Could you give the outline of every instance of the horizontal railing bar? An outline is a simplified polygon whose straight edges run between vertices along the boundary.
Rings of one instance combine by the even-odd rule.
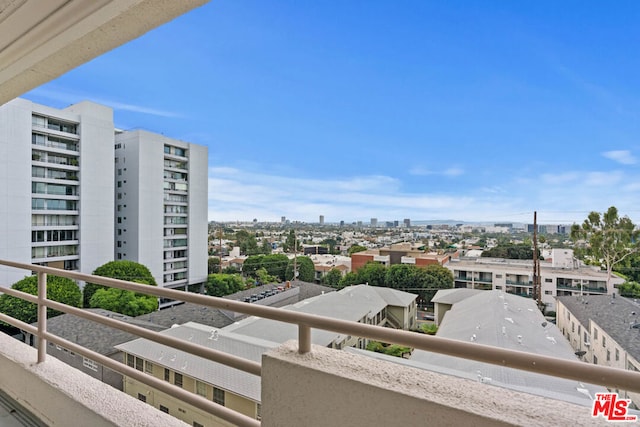
[[[47,332],[44,336],[44,338],[69,350],[93,360],[102,365],[125,376],[133,378],[149,386],[157,389],[174,397],[236,425],[244,427],[256,427],[260,426],[260,422],[254,419],[218,404],[192,392],[176,386],[150,375],[137,370],[123,363],[100,354],[79,345]]]
[[[261,375],[261,364],[259,363],[235,356],[174,337],[169,336],[118,320],[104,316],[85,310],[63,304],[52,300],[46,299],[46,305],[51,308],[73,315],[93,321],[160,343],[225,365],[237,369],[259,376]],[[24,299],[31,302],[37,301],[37,297],[23,292],[12,289],[0,287],[0,291],[16,297]]]
[[[211,307],[215,307],[299,325],[369,338],[462,358],[574,380],[604,385],[630,391],[640,392],[640,373],[621,369],[589,364],[575,360],[568,360],[479,344],[397,330],[315,315],[220,298],[161,288],[113,279],[45,267],[0,260],[0,264],[36,271],[43,271],[49,274],[75,278],[89,282],[102,284],[141,293],[158,295]]]
[[[26,323],[0,312],[0,320],[9,324],[15,327],[28,332],[34,335],[38,335],[36,327],[27,323]]]

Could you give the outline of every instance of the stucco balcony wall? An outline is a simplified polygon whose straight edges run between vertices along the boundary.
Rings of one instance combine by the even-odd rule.
[[[262,361],[262,427],[317,427],[347,425],[351,427],[387,425],[487,426],[529,426],[608,425],[604,418],[592,418],[590,408],[509,390],[465,379],[452,377],[322,347],[313,346],[311,353],[299,354],[297,343],[292,341],[265,354]]]
[[[46,362],[37,364],[37,350],[22,343],[0,332],[0,389],[48,426],[73,426],[112,427],[116,426],[145,427],[159,426],[172,427],[185,427],[187,424],[109,386],[52,357],[47,358]]]

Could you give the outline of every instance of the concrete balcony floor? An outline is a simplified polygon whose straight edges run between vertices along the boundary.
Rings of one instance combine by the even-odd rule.
[[[16,402],[0,390],[0,427],[43,427],[46,425],[42,423],[38,419]]]

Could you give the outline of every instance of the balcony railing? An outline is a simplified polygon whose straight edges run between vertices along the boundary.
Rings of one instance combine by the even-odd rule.
[[[556,289],[566,290],[570,290],[576,292],[583,291],[581,292],[606,293],[607,291],[605,287],[594,287],[582,286],[562,285],[558,284]]]
[[[260,376],[262,368],[260,364],[124,322],[46,299],[47,274],[153,295],[246,314],[298,325],[298,352],[303,354],[311,351],[311,329],[315,328],[407,346],[417,349],[518,369],[640,393],[640,373],[581,362],[528,353],[382,327],[242,302],[138,284],[126,281],[10,261],[0,260],[0,265],[36,272],[38,277],[38,296],[2,287],[0,291],[38,305],[38,326],[35,327],[0,313],[0,320],[8,323],[38,337],[37,363],[43,363],[46,358],[47,340],[90,359],[106,367],[172,396],[211,414],[239,426],[260,426],[259,421],[217,404],[198,395],[144,373],[117,361],[47,332],[47,307],[106,325],[252,374]]]

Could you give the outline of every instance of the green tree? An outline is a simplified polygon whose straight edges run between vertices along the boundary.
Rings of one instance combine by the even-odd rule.
[[[345,287],[350,286],[361,284],[363,282],[360,282],[358,274],[355,272],[350,272],[346,274],[340,279],[338,286],[339,290]]]
[[[322,278],[322,282],[324,285],[336,288],[339,286],[340,281],[342,278],[342,273],[336,268],[332,268],[332,269],[328,271],[326,275]]]
[[[512,244],[508,244],[506,245],[500,245],[490,249],[484,250],[481,256],[484,257],[505,258],[508,259],[533,259],[533,250],[531,246],[526,244],[520,244],[516,245]],[[540,256],[540,252],[538,250],[538,256]]]
[[[100,308],[133,317],[152,312],[158,310],[158,301],[157,297],[136,293],[132,291],[115,288],[110,288],[106,289],[97,289],[89,301],[92,308]]]
[[[283,254],[272,254],[263,256],[261,259],[261,267],[266,269],[266,270],[269,275],[277,277],[279,281],[284,281],[286,273],[287,266],[289,262],[289,258]]]
[[[99,276],[129,281],[156,286],[156,281],[147,267],[141,264],[132,261],[124,260],[118,260],[109,262],[95,269],[93,274]],[[108,289],[108,287],[92,283],[87,282],[84,287],[83,292],[83,307],[91,307],[90,301],[95,292],[99,289]]]
[[[261,247],[261,251],[262,253],[267,255],[272,253],[272,247],[270,242],[265,238],[262,239]]]
[[[281,282],[281,281],[277,276],[273,276],[269,274],[267,270],[263,267],[261,267],[256,271],[257,281],[258,281],[260,285],[262,285]]]
[[[315,267],[310,257],[304,256],[298,256],[295,260],[293,259],[289,260],[286,270],[286,276],[287,280],[298,280],[308,282],[314,282],[315,278]],[[298,277],[294,279],[294,264],[295,262],[298,273]]]
[[[363,246],[355,244],[349,248],[347,252],[348,256],[350,256],[354,253],[365,251],[367,250],[367,248]]]
[[[70,306],[81,307],[82,294],[78,286],[73,280],[56,276],[47,276],[47,299],[59,302]],[[0,311],[10,316],[27,323],[33,323],[37,321],[37,305],[6,294],[0,295]],[[28,276],[13,284],[10,288],[33,295],[37,295],[37,276]],[[48,308],[47,311],[47,317],[53,317],[64,313]]]
[[[640,298],[640,284],[636,282],[630,282],[628,281],[619,285],[618,286],[618,290],[621,296],[625,297],[634,298]]]
[[[221,272],[220,271],[220,258],[218,257],[209,257],[208,260],[208,274],[212,274]]]
[[[371,286],[385,286],[385,282],[386,268],[384,265],[377,262],[373,262],[369,261],[357,271],[360,284],[361,283],[367,283]]]
[[[283,245],[283,247],[284,251],[289,252],[293,252],[299,249],[297,244],[296,243],[296,237],[295,230],[291,229]]]
[[[337,249],[338,245],[338,241],[336,239],[332,238],[327,238],[320,242],[321,245],[329,247],[328,248],[328,253],[331,254],[339,254],[339,250]]]
[[[449,289],[454,287],[454,280],[453,273],[445,267],[436,264],[418,268],[420,271],[418,274],[420,278],[418,282],[419,286],[425,290],[423,291],[418,291],[419,296],[428,303],[430,303],[438,289]]]
[[[245,284],[241,275],[237,274],[212,274],[208,275],[206,284],[205,285],[205,291],[207,295],[219,297],[235,293],[245,289]]]
[[[249,277],[254,278],[256,277],[256,271],[263,266],[262,260],[264,257],[264,255],[253,255],[247,257],[244,262],[242,266],[242,271],[245,277]]]
[[[590,213],[581,226],[573,224],[571,228],[571,238],[575,241],[582,239],[588,242],[587,252],[599,263],[607,270],[607,290],[611,289],[610,281],[614,267],[640,250],[638,239],[640,232],[627,216],[620,217],[616,207],[612,206],[602,214],[594,211]]]
[[[420,273],[419,267],[413,265],[401,264],[395,264],[397,265],[392,265],[386,270],[385,277],[385,286],[397,289],[414,288],[420,286],[416,282]]]

